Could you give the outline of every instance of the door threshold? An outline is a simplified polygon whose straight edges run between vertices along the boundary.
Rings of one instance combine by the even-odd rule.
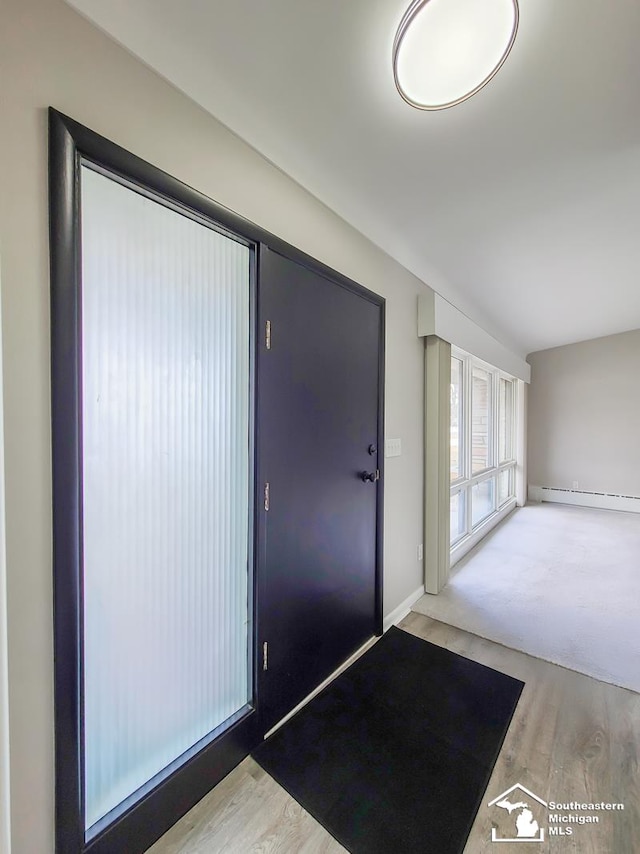
[[[268,738],[290,719],[302,708],[307,704],[329,684],[378,641],[379,637],[373,636],[368,640],[311,692],[264,735],[264,741]]]

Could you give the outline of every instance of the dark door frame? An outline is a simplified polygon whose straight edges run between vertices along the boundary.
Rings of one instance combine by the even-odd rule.
[[[264,523],[260,492],[256,479],[260,464],[255,439],[258,426],[253,420],[254,453],[253,582],[253,708],[218,738],[204,747],[143,797],[87,841],[83,821],[82,619],[81,464],[82,454],[80,380],[81,351],[80,330],[80,168],[83,161],[102,169],[192,217],[202,218],[252,245],[257,266],[260,245],[267,246],[380,306],[378,448],[384,449],[384,390],[385,300],[192,188],[56,110],[49,107],[49,196],[50,224],[53,539],[56,838],[57,854],[103,854],[143,852],[253,749],[265,733],[260,714],[258,663],[260,569],[264,552]],[[380,453],[376,521],[376,573],[375,624],[378,635],[382,633],[384,453]],[[253,413],[260,393],[256,368],[259,357],[257,320],[260,285],[253,301],[252,332],[252,361]],[[253,278],[259,282],[259,265]]]

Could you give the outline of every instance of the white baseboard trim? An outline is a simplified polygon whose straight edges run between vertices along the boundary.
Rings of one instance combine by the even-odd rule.
[[[615,510],[629,512],[640,513],[640,497],[619,495],[543,487],[535,485],[529,485],[528,490],[529,501],[558,503],[600,509]]]
[[[425,591],[424,583],[419,587],[388,615],[383,619],[383,632],[386,632],[391,626],[396,624],[402,620],[411,610],[413,604],[424,595]]]

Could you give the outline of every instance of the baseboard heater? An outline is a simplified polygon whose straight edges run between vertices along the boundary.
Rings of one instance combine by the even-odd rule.
[[[609,493],[547,487],[530,485],[528,489],[528,500],[539,502],[543,501],[589,507],[640,513],[640,497]]]

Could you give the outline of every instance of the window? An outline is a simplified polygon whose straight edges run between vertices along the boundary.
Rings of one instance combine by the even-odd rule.
[[[450,448],[451,452],[450,479],[454,481],[463,475],[463,470],[461,452],[461,441],[460,428],[462,421],[462,379],[463,363],[461,359],[451,358],[451,391],[450,398],[451,416],[450,420],[451,430]]]
[[[450,511],[450,522],[451,540],[454,541],[460,538],[465,532],[465,501],[466,495],[464,491],[458,491],[451,496]]]
[[[451,485],[450,508],[450,534],[452,547],[471,534],[488,519],[515,497],[515,409],[516,389],[515,380],[497,369],[466,354],[456,353],[451,362],[450,481]]]
[[[500,506],[506,502],[514,493],[513,476],[513,468],[501,470],[498,476],[498,502]]]
[[[494,478],[474,483],[471,488],[472,500],[472,527],[474,527],[491,515],[495,509],[494,504]]]
[[[498,438],[498,456],[500,462],[511,460],[515,455],[513,449],[514,397],[514,384],[512,380],[501,377],[499,381]]]
[[[89,838],[120,812],[188,760],[194,747],[209,742],[249,713],[252,696],[249,613],[250,567],[250,351],[251,247],[85,165],[80,169],[82,245],[81,317],[82,559],[79,582],[83,591],[82,631],[83,643],[82,716],[85,830]]]
[[[491,463],[490,453],[491,377],[488,371],[473,366],[472,371],[472,407],[471,412],[472,434],[472,470],[474,474],[488,468]]]

